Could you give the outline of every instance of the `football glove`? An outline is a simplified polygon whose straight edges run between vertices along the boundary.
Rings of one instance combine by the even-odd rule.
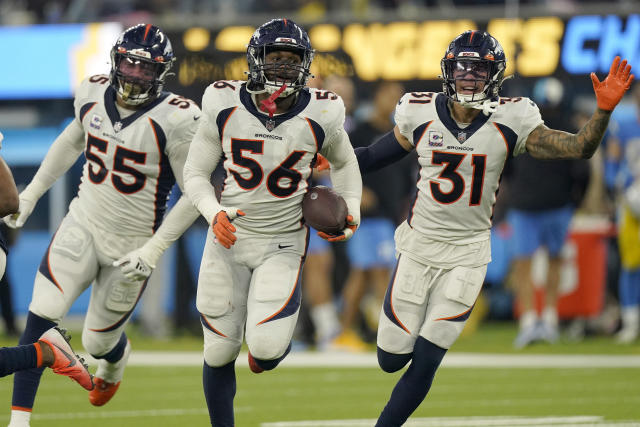
[[[343,242],[348,240],[352,237],[359,225],[359,221],[355,221],[353,215],[347,215],[346,219],[347,219],[346,227],[340,233],[333,235],[318,231],[317,234],[321,238],[330,242]]]
[[[212,230],[218,242],[223,246],[228,249],[234,244],[237,239],[237,237],[233,234],[236,230],[235,226],[230,222],[238,216],[243,216],[246,214],[237,208],[225,208],[217,213],[212,224]]]
[[[601,83],[594,72],[591,73],[591,78],[595,94],[598,108],[607,111],[612,111],[620,101],[630,86],[634,79],[634,75],[630,74],[631,68],[626,59],[620,63],[621,58],[616,56],[611,65],[609,73]]]
[[[124,276],[128,279],[134,281],[139,281],[147,279],[150,275],[157,264],[145,258],[144,246],[134,250],[112,263],[113,267],[119,267]]]
[[[18,212],[13,214],[8,215],[3,218],[4,221],[7,226],[14,229],[17,228],[21,228],[25,223],[28,218],[33,211],[38,200],[38,198],[32,197],[26,192],[28,191],[23,191],[19,196],[19,205]]]
[[[328,160],[325,157],[318,153],[316,159],[316,161],[314,167],[319,172],[330,169],[330,164]]]

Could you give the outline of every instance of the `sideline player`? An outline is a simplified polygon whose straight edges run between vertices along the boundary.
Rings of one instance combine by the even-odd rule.
[[[123,330],[146,285],[147,279],[164,250],[194,221],[198,214],[187,198],[181,198],[163,221],[167,197],[176,179],[181,185],[183,168],[190,142],[197,128],[200,111],[191,101],[163,90],[165,79],[175,59],[170,42],[160,29],[151,25],[140,24],[125,30],[111,50],[111,74],[92,76],[82,82],[75,97],[75,118],[54,142],[33,179],[20,195],[19,213],[5,219],[11,227],[22,227],[38,200],[62,174],[66,172],[83,152],[87,159],[77,197],[72,200],[67,214],[53,237],[37,273],[25,331],[18,342],[23,345],[35,342],[44,332],[59,323],[77,297],[94,282],[82,335],[83,346],[99,363],[95,378],[95,387],[89,394],[90,403],[97,406],[106,404],[118,388],[132,347]],[[42,369],[15,373],[10,427],[28,426]]]
[[[551,129],[544,125],[537,106],[526,97],[508,98],[498,96],[503,81],[506,63],[504,52],[497,40],[485,32],[467,31],[452,41],[441,62],[444,93],[416,92],[404,94],[396,109],[396,127],[375,143],[356,152],[362,173],[378,169],[395,161],[415,149],[419,157],[420,171],[416,199],[405,222],[398,227],[395,237],[398,254],[396,269],[389,285],[381,312],[377,339],[379,364],[385,372],[399,371],[411,360],[410,366],[398,382],[378,420],[376,427],[401,426],[425,398],[441,360],[462,331],[482,286],[490,256],[490,239],[491,216],[501,174],[507,157],[528,151],[535,158],[590,158],[598,147],[612,112],[632,82],[631,67],[616,57],[605,80],[601,82],[591,73],[598,107],[586,125],[576,134]]]
[[[301,204],[317,153],[321,152],[333,165],[331,179],[335,190],[344,197],[348,208],[348,226],[337,236],[320,236],[333,241],[345,240],[351,236],[359,223],[361,180],[356,159],[344,128],[345,108],[340,97],[328,91],[306,88],[313,52],[306,31],[289,19],[274,19],[259,27],[250,40],[247,51],[249,81],[218,81],[208,87],[203,97],[203,116],[185,164],[185,185],[187,194],[212,227],[207,237],[198,280],[197,305],[204,331],[204,354],[203,383],[212,425],[218,427],[234,425],[233,400],[236,388],[234,365],[246,332],[250,369],[256,373],[275,368],[288,352],[299,310],[301,270],[304,262],[309,229],[303,225]],[[222,161],[227,174],[219,204],[209,181],[212,171]]]

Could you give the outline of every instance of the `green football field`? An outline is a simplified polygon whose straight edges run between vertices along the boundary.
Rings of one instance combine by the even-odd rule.
[[[540,344],[516,353],[510,345],[516,330],[512,326],[488,325],[470,337],[464,337],[446,357],[429,395],[406,426],[640,426],[640,346],[616,346],[610,338],[596,338],[578,343],[563,343],[553,346]],[[201,368],[198,364],[200,342],[197,338],[182,338],[173,342],[160,342],[137,337],[131,332],[134,352],[121,387],[112,401],[100,409],[90,406],[85,391],[65,378],[46,372],[40,387],[31,423],[32,427],[103,426],[107,427],[150,426],[208,426],[209,422],[201,384]],[[285,366],[259,375],[251,374],[243,358],[237,365],[236,425],[240,427],[271,427],[372,426],[401,373],[387,374],[367,363],[365,367],[345,367]],[[0,412],[0,426],[8,423],[12,378],[0,379],[0,396],[5,407]],[[174,357],[178,366],[144,366],[140,356],[152,363],[162,350],[182,351],[184,356]],[[304,354],[291,353],[291,361],[305,360]],[[553,362],[546,367],[544,360]]]

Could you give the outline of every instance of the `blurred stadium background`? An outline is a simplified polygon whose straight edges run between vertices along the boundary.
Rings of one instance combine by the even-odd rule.
[[[588,73],[595,71],[602,79],[615,55],[627,58],[636,71],[640,68],[640,1],[516,0],[181,0],[0,0],[0,44],[4,52],[0,76],[0,130],[6,135],[1,154],[12,169],[19,188],[29,182],[52,141],[71,118],[74,89],[86,75],[109,72],[109,50],[122,29],[141,22],[157,24],[168,34],[178,60],[166,88],[200,103],[205,86],[218,79],[244,79],[246,44],[256,26],[274,17],[290,17],[307,29],[317,54],[312,71],[318,76],[340,75],[352,78],[356,88],[354,118],[364,117],[370,106],[373,89],[380,80],[400,81],[407,91],[439,91],[440,60],[450,39],[467,29],[487,30],[501,42],[508,59],[507,73],[516,76],[503,86],[503,96],[529,96],[538,103],[548,124],[573,132],[578,120],[596,107]],[[511,344],[516,332],[512,293],[509,286],[509,252],[504,237],[508,229],[495,230],[494,260],[483,293],[483,308],[450,353],[502,354],[550,357],[548,366],[543,358],[504,363],[508,370],[474,359],[443,370],[416,417],[433,417],[410,425],[640,425],[640,345],[615,346],[610,336],[618,326],[615,265],[611,250],[613,200],[608,198],[602,170],[602,156],[592,159],[592,182],[572,227],[562,279],[562,297],[559,308],[565,331],[561,345],[532,347],[515,354]],[[167,252],[135,314],[132,330],[134,349],[144,351],[124,377],[131,383],[109,407],[93,411],[79,391],[49,374],[39,394],[32,425],[107,425],[107,418],[122,425],[207,425],[206,406],[202,397],[199,364],[200,335],[193,297],[205,227],[198,223]],[[346,419],[375,419],[397,378],[382,374],[373,367],[373,352],[358,370],[312,362],[308,370],[283,364],[283,372],[256,379],[243,372],[239,378],[238,426],[371,425],[372,421],[347,423]],[[19,331],[30,301],[33,278],[42,256],[74,193],[81,171],[83,157],[44,197],[11,248],[7,273],[12,301]],[[190,367],[155,368],[147,366],[158,351],[179,351],[174,363],[197,357]],[[89,298],[85,293],[72,308],[66,323],[78,329]],[[340,289],[349,267],[343,250],[337,248],[335,288]],[[0,382],[0,394],[7,409],[0,411],[0,423],[8,419],[11,380]],[[621,359],[590,359],[586,365],[567,369],[584,354],[597,355],[616,354]],[[619,119],[636,114],[629,96],[614,113]],[[324,424],[285,424],[276,421],[313,419],[342,420]],[[309,333],[303,315],[299,341],[304,344]],[[13,345],[17,340],[8,329],[0,344]],[[539,258],[535,274],[544,276],[544,257]],[[360,360],[344,355],[342,363],[358,365]],[[552,357],[568,354],[568,364]]]

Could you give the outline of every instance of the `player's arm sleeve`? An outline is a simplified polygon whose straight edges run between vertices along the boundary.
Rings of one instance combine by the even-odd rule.
[[[376,141],[368,146],[364,147],[357,147],[355,151],[360,171],[362,174],[381,169],[403,158],[409,153],[400,143],[392,130],[384,135]]]
[[[222,208],[216,199],[214,189],[210,182],[211,175],[216,167],[222,155],[222,149],[220,137],[212,124],[208,119],[207,115],[203,114],[199,125],[190,147],[184,167],[184,186],[186,194],[193,204],[211,225],[215,216]]]
[[[63,131],[56,139],[51,146],[34,177],[23,192],[27,194],[34,200],[38,200],[53,184],[62,175],[72,166],[83,151],[85,146],[84,137],[84,131],[79,121],[75,118]]]
[[[355,224],[360,222],[360,207],[362,191],[362,182],[357,159],[345,129],[341,127],[333,135],[323,146],[321,153],[331,163],[330,176],[333,186],[338,194],[342,196],[346,202],[349,214],[353,216]]]

